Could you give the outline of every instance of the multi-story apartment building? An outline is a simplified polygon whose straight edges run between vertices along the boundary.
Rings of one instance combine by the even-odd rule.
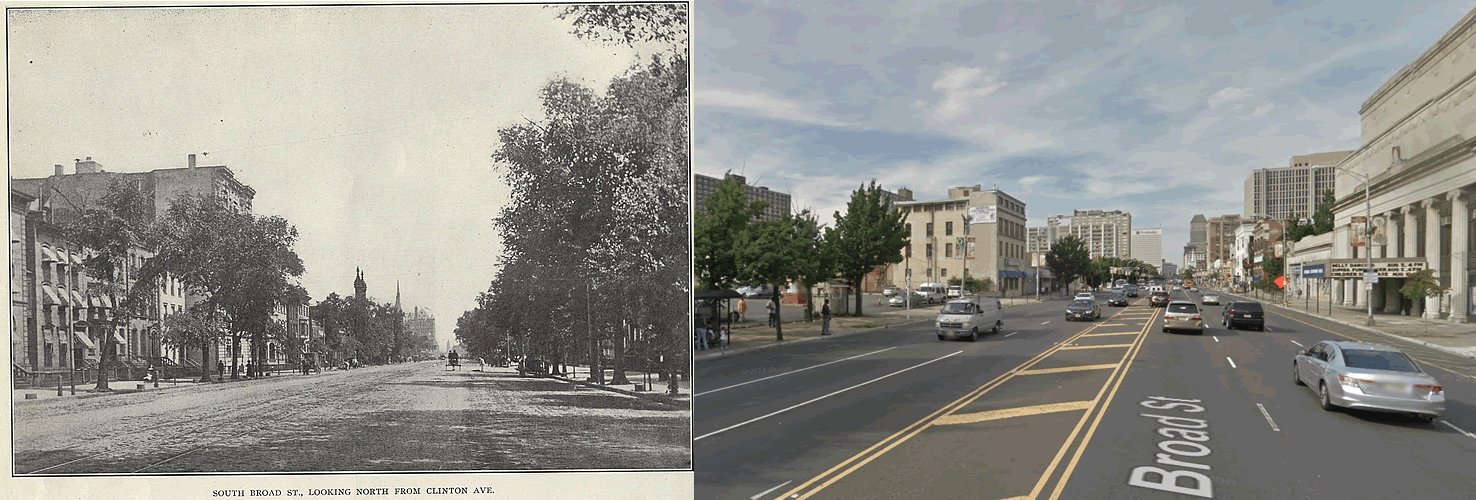
[[[1163,232],[1161,228],[1133,229],[1130,258],[1161,268],[1163,261],[1163,255],[1162,242]]]
[[[1165,262],[1160,271],[1161,276],[1168,278],[1172,278],[1178,276],[1179,268],[1180,267],[1170,262]]]
[[[1068,233],[1070,224],[1070,218],[1065,216],[1058,215],[1049,217],[1045,227],[1027,227],[1027,253],[1047,253],[1055,243]]]
[[[768,204],[759,220],[778,220],[791,209],[791,198],[789,194],[771,190],[766,187],[748,185],[745,177],[729,173],[724,176],[731,178],[744,185],[746,199],[750,202],[763,201]],[[707,198],[715,191],[723,178],[711,177],[694,173],[694,192],[696,204],[695,211],[700,212],[705,211]]]
[[[1242,222],[1240,214],[1228,214],[1209,219],[1206,224],[1206,235],[1205,258],[1207,267],[1213,267],[1213,263],[1229,260],[1233,254],[1235,231]]]
[[[900,284],[911,282],[913,286],[926,282],[944,282],[966,276],[977,279],[990,279],[995,285],[994,289],[1010,293],[1020,293],[1025,276],[1026,234],[1026,207],[1023,202],[997,189],[983,190],[981,186],[949,188],[947,199],[897,202],[896,206],[903,212],[911,241],[903,252],[903,263],[892,267],[892,282]]]
[[[1333,188],[1335,166],[1353,153],[1353,151],[1337,151],[1294,156],[1290,159],[1287,167],[1253,170],[1244,182],[1244,215],[1262,215],[1280,219],[1307,218],[1316,211],[1316,205],[1322,192]]]
[[[1183,246],[1183,260],[1184,268],[1189,269],[1202,269],[1206,268],[1206,257],[1201,245],[1190,243]]]
[[[1095,210],[1075,210],[1068,231],[1085,242],[1092,258],[1107,257],[1128,258],[1131,253],[1131,214],[1118,210],[1111,211]]]

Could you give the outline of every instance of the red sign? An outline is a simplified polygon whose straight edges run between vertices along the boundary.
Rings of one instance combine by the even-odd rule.
[[[1285,286],[1285,276],[1280,276],[1273,282],[1280,288],[1284,288]]]

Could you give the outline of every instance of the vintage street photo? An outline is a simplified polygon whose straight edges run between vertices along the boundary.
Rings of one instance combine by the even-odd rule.
[[[419,4],[415,5],[8,8],[6,13],[10,258],[11,472],[18,477],[522,471],[629,471],[645,480],[692,469],[690,307],[690,4],[646,4]],[[551,485],[570,475],[537,475]]]

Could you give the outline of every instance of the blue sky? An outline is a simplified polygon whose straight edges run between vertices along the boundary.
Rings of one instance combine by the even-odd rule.
[[[1359,106],[1376,88],[1419,55],[1476,6],[1476,2],[1320,2],[1292,1],[1155,3],[1119,2],[825,2],[814,3],[698,1],[695,22],[695,172],[716,177],[729,170],[794,197],[795,209],[814,208],[827,223],[859,185],[874,177],[885,189],[911,188],[919,199],[941,198],[949,186],[993,185],[1026,202],[1031,226],[1043,226],[1048,216],[1092,209],[1130,211],[1136,228],[1163,227],[1165,259],[1180,264],[1191,216],[1241,213],[1244,177],[1253,169],[1286,166],[1291,155],[1359,148]]]

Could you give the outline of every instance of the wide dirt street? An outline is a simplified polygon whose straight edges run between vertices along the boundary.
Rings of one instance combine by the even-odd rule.
[[[544,378],[522,378],[508,368],[489,368],[489,372],[444,371],[440,362],[430,361],[218,384],[165,387],[127,394],[17,402],[13,407],[16,474],[341,471],[608,469],[677,469],[691,467],[690,410]],[[126,381],[115,386],[132,388],[134,383]]]

